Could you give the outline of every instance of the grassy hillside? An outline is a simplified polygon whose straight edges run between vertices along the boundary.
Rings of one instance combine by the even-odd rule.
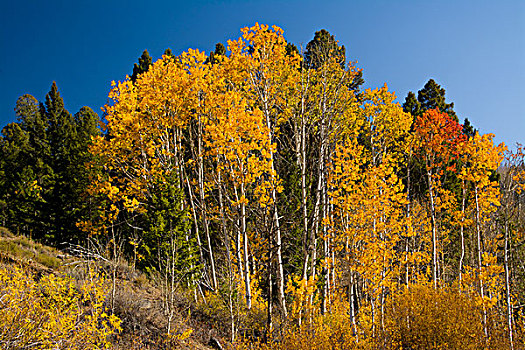
[[[93,275],[89,273],[94,271],[104,274],[105,278],[101,285],[104,296],[103,306],[107,313],[113,312],[121,321],[121,332],[109,337],[110,347],[114,349],[152,349],[163,348],[198,349],[209,349],[206,345],[210,340],[210,331],[203,322],[199,322],[193,314],[198,315],[197,307],[183,295],[177,295],[177,309],[173,317],[170,336],[166,335],[167,318],[161,304],[161,293],[157,285],[142,273],[121,262],[115,269],[107,262],[79,255],[75,256],[70,252],[78,253],[81,249],[67,249],[63,251],[43,245],[25,237],[15,235],[4,228],[0,228],[0,271],[7,276],[14,271],[21,271],[35,282],[35,286],[43,288],[41,284],[45,276],[54,276],[72,281],[77,291],[81,291]],[[7,328],[0,328],[0,342],[4,341],[1,348],[8,348],[7,339],[15,324],[17,317],[10,321],[12,325]],[[32,305],[17,305],[17,315],[31,313]],[[4,295],[9,294],[9,286],[15,283],[7,281],[7,285],[0,289],[0,294]],[[21,335],[35,331],[23,325],[18,328]],[[49,302],[43,296],[44,304]],[[116,274],[109,274],[112,270]]]

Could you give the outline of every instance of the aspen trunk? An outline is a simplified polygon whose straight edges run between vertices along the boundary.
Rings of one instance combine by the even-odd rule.
[[[273,216],[275,233],[274,238],[277,263],[277,276],[278,298],[281,308],[284,319],[287,315],[286,302],[284,292],[284,275],[282,259],[282,246],[280,222],[277,200],[277,192],[276,185],[277,179],[274,161],[275,157],[273,150],[269,150],[269,159],[271,166],[271,172],[270,176],[272,185],[271,193],[273,204]],[[264,109],[268,131],[268,137],[270,141],[273,141],[273,128],[270,117],[268,105],[266,99],[263,99]]]
[[[485,304],[484,300],[484,288],[483,281],[481,277],[482,269],[482,257],[481,234],[480,219],[479,214],[480,212],[479,207],[478,192],[478,188],[476,184],[475,189],[475,193],[476,215],[476,220],[477,242],[478,272],[480,295],[482,299],[483,311],[483,325],[485,336],[488,339],[487,322],[487,316]]]
[[[268,294],[267,317],[267,332],[270,337],[273,329],[273,281],[272,277],[273,273],[272,271],[273,249],[271,235],[270,233],[269,238],[270,249],[268,251],[268,260],[267,264],[268,278]]]
[[[248,239],[246,227],[246,207],[244,202],[245,196],[244,184],[241,183],[241,197],[242,201],[241,206],[241,227],[243,242],[244,264],[244,270],[245,278],[244,278],[246,294],[246,300],[247,308],[251,309],[252,304],[251,289],[250,273],[249,264]]]
[[[512,309],[510,288],[510,284],[509,263],[508,259],[509,249],[509,232],[507,218],[505,214],[504,226],[505,224],[505,234],[504,241],[505,239],[504,246],[505,244],[504,251],[504,257],[505,279],[506,300],[507,306],[507,322],[508,326],[509,338],[511,349],[514,349],[513,342],[513,332],[512,313]]]
[[[408,225],[411,225],[410,218],[411,220],[411,203],[410,188],[411,184],[410,167],[411,154],[407,163],[407,226],[406,228],[408,233],[410,229]],[[409,282],[409,263],[408,259],[409,251],[409,247],[410,237],[407,236],[405,244],[405,283],[408,288]]]
[[[175,146],[174,149],[174,153],[176,165],[179,171],[179,182],[178,187],[182,192],[182,187],[185,182],[188,190],[189,198],[189,203],[191,208],[194,224],[195,229],[195,233],[199,250],[199,254],[200,260],[204,267],[204,271],[207,271],[207,265],[204,256],[202,243],[200,237],[198,221],[197,214],[197,209],[194,198],[195,198],[188,176],[184,169],[182,155],[181,134],[180,136],[181,130],[178,128],[174,128],[174,142]],[[181,198],[181,205],[184,209],[184,200],[185,199]]]
[[[242,215],[236,219],[236,232],[237,232],[235,241],[235,245],[238,271],[244,283],[245,278],[244,267],[242,255],[241,251],[242,251],[241,247],[242,237]],[[235,198],[237,202],[239,201],[239,197],[238,192],[236,187],[234,187],[234,190]]]
[[[356,297],[354,287],[354,278],[353,273],[354,272],[350,271],[350,293],[351,313],[351,317],[353,329],[354,334],[356,338],[356,341],[358,344],[359,340],[357,328],[356,321],[356,311],[355,307],[356,301]]]
[[[201,215],[203,222],[204,229],[206,236],[212,276],[213,289],[218,289],[215,264],[213,251],[211,243],[211,239],[209,229],[209,225],[207,217],[207,210],[205,201],[204,178],[204,159],[202,143],[202,139],[203,129],[201,116],[199,113],[198,120],[198,157],[197,155],[198,162],[198,177]]]
[[[331,255],[330,252],[330,239],[328,235],[326,224],[325,225],[324,220],[327,216],[327,211],[328,207],[327,202],[326,183],[324,187],[323,185],[322,196],[323,208],[322,212],[323,214],[322,219],[323,235],[324,257],[325,261],[323,265],[323,277],[324,281],[323,286],[323,297],[322,312],[325,313],[327,312],[327,307],[330,302],[330,265],[329,260]],[[324,173],[323,178],[324,180]]]
[[[437,289],[437,238],[436,219],[434,199],[432,180],[431,172],[427,171],[427,175],[429,188],[429,192],[431,208],[431,218],[432,240],[432,275],[434,284],[434,288]]]
[[[466,197],[465,180],[462,180],[462,214],[460,230],[461,246],[461,254],[459,264],[459,289],[461,292],[462,286],[462,274],[463,264],[465,253],[464,229],[464,225],[465,205]]]
[[[308,216],[307,199],[306,176],[306,135],[304,115],[301,115],[301,122],[300,161],[301,175],[301,194],[302,198],[301,202],[302,208],[302,220],[304,235],[304,254],[303,275],[303,279],[306,280],[307,279],[309,248]]]
[[[218,166],[217,173],[217,183],[218,191],[219,207],[221,222],[221,228],[223,236],[224,243],[226,248],[226,253],[228,268],[229,282],[228,304],[230,315],[231,340],[232,344],[235,340],[236,332],[235,319],[234,304],[233,293],[237,288],[234,277],[233,268],[233,264],[231,259],[231,255],[230,238],[227,232],[226,216],[225,214],[223,194],[222,175],[220,166]],[[219,158],[217,155],[217,164],[219,164]]]
[[[304,241],[303,246],[304,251],[303,256],[303,280],[308,280],[308,258],[310,254],[309,250],[310,246],[309,239],[310,238],[308,230],[309,229],[308,222],[307,194],[306,173],[306,167],[307,165],[306,160],[307,154],[306,147],[306,128],[305,105],[305,97],[308,92],[310,79],[310,70],[307,70],[308,74],[305,83],[302,76],[301,77],[303,86],[306,84],[302,92],[301,100],[300,119],[299,134],[296,138],[298,142],[298,151],[297,153],[298,163],[301,173],[301,206],[302,214],[303,236]]]

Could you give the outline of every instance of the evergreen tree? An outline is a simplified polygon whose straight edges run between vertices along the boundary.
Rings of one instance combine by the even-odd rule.
[[[295,44],[291,43],[287,43],[286,47],[286,51],[287,55],[291,56],[292,55],[295,53],[295,54],[299,54],[300,53],[299,50]]]
[[[77,241],[82,239],[81,231],[76,226],[81,221],[87,218],[92,210],[93,203],[92,198],[89,198],[85,192],[90,183],[90,178],[97,175],[95,174],[101,170],[95,164],[95,158],[89,149],[95,137],[101,134],[99,127],[100,120],[97,114],[90,107],[83,107],[74,115],[76,132],[76,137],[72,145],[72,156],[66,176],[72,184],[71,189],[71,200],[74,202],[70,220],[75,226],[70,227],[70,233],[68,239]]]
[[[218,62],[217,56],[225,56],[226,54],[226,50],[223,44],[221,43],[217,43],[215,46],[215,51],[210,52],[210,56],[207,58],[206,63],[210,63],[215,64]]]
[[[75,120],[73,116],[65,109],[63,100],[59,93],[55,82],[53,82],[50,92],[46,96],[46,115],[49,122],[48,132],[48,136],[51,152],[50,165],[54,172],[54,183],[48,198],[46,200],[48,204],[47,208],[51,225],[50,229],[45,236],[46,241],[51,241],[55,243],[63,242],[73,232],[77,231],[73,217],[76,210],[75,190],[74,185],[75,174],[78,165],[74,161],[76,142],[77,138]]]
[[[437,109],[441,112],[446,113],[455,120],[458,121],[456,114],[453,109],[454,107],[454,103],[446,103],[445,96],[445,89],[443,88],[432,79],[430,79],[418,93],[417,100],[415,99],[415,95],[413,92],[409,92],[403,105],[404,112],[409,112],[415,116],[420,116],[426,111],[432,109]]]
[[[317,69],[327,62],[329,58],[333,58],[340,64],[343,69],[346,67],[346,50],[344,45],[340,46],[334,36],[330,34],[327,30],[323,29],[316,32],[314,38],[307,44],[304,56],[306,67]],[[349,89],[358,91],[360,86],[364,83],[361,70],[359,70],[353,80],[348,85]]]
[[[140,74],[141,74],[147,71],[152,64],[152,58],[149,54],[147,50],[144,50],[141,56],[138,60],[140,62],[134,64],[133,71],[131,78],[132,81],[135,82]]]
[[[421,106],[414,93],[410,91],[405,99],[405,103],[403,105],[403,110],[408,113],[409,113],[414,116],[417,116],[422,114],[420,112]]]
[[[53,172],[49,164],[50,149],[47,137],[47,118],[43,112],[43,107],[32,95],[24,95],[18,99],[15,110],[18,119],[18,123],[12,123],[3,128],[0,146],[1,154],[0,168],[3,176],[0,182],[0,205],[2,209],[4,225],[8,227],[14,232],[25,232],[36,237],[43,235],[47,230],[47,222],[44,218],[45,198],[53,178]]]
[[[217,43],[215,47],[215,51],[214,51],[216,55],[222,55],[222,56],[226,55],[226,50],[223,44],[221,43]]]
[[[168,49],[165,49],[163,56],[164,54],[164,56],[168,56],[174,58],[175,56],[170,48],[166,48]]]
[[[307,44],[305,53],[304,55],[307,66],[316,69],[323,65],[332,56],[341,66],[344,69],[346,65],[346,50],[344,45],[340,47],[334,36],[324,29],[317,31],[313,39]]]
[[[141,267],[147,270],[152,269],[163,274],[177,275],[177,279],[192,280],[199,267],[198,262],[198,252],[196,246],[195,237],[189,237],[190,223],[187,211],[181,208],[182,190],[178,187],[177,173],[173,172],[166,177],[165,181],[159,181],[151,190],[151,196],[148,201],[148,209],[143,219],[145,228],[144,234],[142,238],[141,251],[144,258],[140,263]]]
[[[473,127],[468,118],[465,118],[463,126],[463,132],[469,139],[473,137],[476,134],[477,130]]]
[[[15,110],[18,121],[3,128],[0,143],[1,158],[0,163],[0,208],[3,224],[15,232],[20,232],[46,242],[55,244],[66,241],[78,241],[80,232],[76,225],[85,215],[89,201],[82,200],[82,195],[88,184],[89,171],[86,165],[93,158],[88,148],[92,141],[92,137],[100,133],[98,126],[98,116],[87,106],[73,117],[66,109],[55,82],[53,82],[50,92],[46,96],[45,106],[30,95],[24,95],[18,99]]]

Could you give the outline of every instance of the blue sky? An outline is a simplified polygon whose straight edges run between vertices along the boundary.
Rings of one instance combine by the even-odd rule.
[[[377,87],[387,83],[390,89],[396,91],[399,102],[403,102],[407,92],[420,90],[428,79],[433,78],[446,89],[447,100],[455,103],[455,110],[462,121],[466,116],[482,133],[496,133],[496,141],[512,145],[516,142],[525,143],[525,0],[475,1],[397,1],[393,0],[299,1],[126,1],[122,0],[92,1],[14,1],[0,0],[0,128],[16,119],[13,110],[17,97],[28,93],[43,101],[54,80],[57,84],[69,111],[75,113],[85,104],[99,113],[106,102],[111,80],[123,80],[145,48],[157,60],[168,46],[176,55],[192,47],[209,52],[217,43],[240,37],[240,27],[251,26],[256,22],[277,25],[283,28],[288,41],[304,47],[317,31],[324,28],[333,34],[347,48],[347,60],[357,60],[366,81],[365,87]]]

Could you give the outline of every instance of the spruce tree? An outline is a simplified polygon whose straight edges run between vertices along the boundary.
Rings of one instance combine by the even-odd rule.
[[[421,115],[428,110],[433,109],[437,109],[441,112],[446,113],[457,121],[459,120],[453,109],[454,107],[454,103],[446,103],[445,94],[445,89],[443,88],[432,79],[429,80],[422,89],[418,91],[417,101],[413,92],[409,92],[403,105],[404,111],[410,113],[415,116]]]
[[[86,220],[89,216],[94,204],[91,197],[90,199],[84,190],[89,186],[91,178],[95,176],[100,170],[93,155],[89,149],[95,136],[99,136],[101,133],[99,126],[100,120],[97,114],[89,107],[83,107],[74,116],[76,132],[76,137],[72,145],[72,155],[67,176],[71,182],[72,199],[74,202],[74,209],[71,213],[71,222],[75,224],[75,227],[70,227],[70,233],[68,240],[80,241],[83,236],[76,226],[78,222]]]
[[[405,103],[403,105],[403,110],[408,113],[409,113],[414,116],[417,116],[421,114],[420,112],[421,106],[420,102],[417,100],[416,95],[412,92],[410,91],[405,99]]]
[[[56,244],[67,241],[77,241],[81,239],[80,232],[76,225],[86,214],[89,201],[83,201],[83,193],[88,184],[90,169],[85,165],[93,160],[88,148],[92,141],[92,136],[99,135],[98,116],[89,108],[85,107],[73,117],[64,107],[64,102],[54,82],[50,91],[46,96],[45,104],[39,103],[32,95],[24,95],[18,99],[15,110],[18,121],[3,128],[0,143],[0,218],[3,224],[15,232],[21,233],[51,244]]]
[[[304,55],[307,66],[316,69],[323,65],[331,56],[340,64],[343,69],[346,67],[346,50],[344,46],[340,46],[333,35],[331,35],[327,30],[323,29],[321,31],[317,31],[313,39],[307,44],[305,53]]]
[[[50,92],[46,96],[46,115],[49,122],[48,134],[51,151],[51,156],[50,163],[55,175],[53,187],[49,197],[45,200],[48,202],[49,219],[51,223],[50,231],[46,235],[45,239],[54,243],[61,243],[76,230],[75,222],[72,222],[73,213],[76,209],[75,205],[74,172],[74,149],[77,136],[74,117],[64,108],[64,102],[59,92],[55,82],[53,82]]]
[[[140,74],[147,72],[149,68],[152,64],[152,58],[149,54],[147,50],[144,50],[141,56],[138,60],[140,62],[134,64],[133,71],[131,78],[132,81],[135,82]]]
[[[335,59],[336,62],[340,64],[343,69],[346,67],[346,50],[344,45],[340,46],[334,36],[330,34],[327,30],[323,29],[316,32],[313,39],[307,44],[304,56],[306,67],[314,69],[318,69],[331,58]],[[350,90],[358,91],[360,86],[365,83],[362,75],[362,71],[358,71],[357,74],[348,86]]]
[[[49,163],[50,149],[47,137],[47,120],[41,104],[31,95],[23,95],[17,101],[15,111],[19,122],[9,124],[3,128],[0,149],[1,158],[0,167],[2,175],[0,182],[0,207],[2,211],[2,223],[14,232],[22,232],[38,238],[44,235],[48,230],[49,222],[44,219],[45,215],[46,197],[54,176],[52,169]]]
[[[218,61],[217,57],[220,56],[225,56],[226,52],[226,50],[223,44],[221,43],[217,43],[215,46],[215,51],[210,52],[210,54],[206,61],[206,63],[210,63],[214,64],[218,63]]]
[[[170,48],[169,48],[165,49],[165,50],[163,54],[164,56],[168,56],[172,58],[176,57],[175,56]]]

